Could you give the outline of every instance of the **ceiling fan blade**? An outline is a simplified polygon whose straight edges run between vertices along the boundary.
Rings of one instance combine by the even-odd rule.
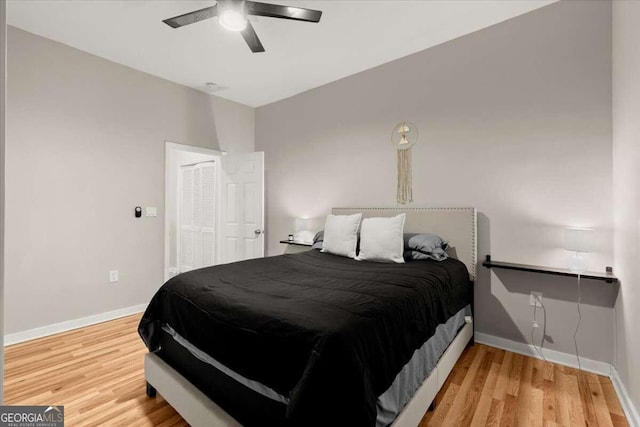
[[[247,0],[246,3],[246,7],[249,15],[261,16],[295,20],[311,22],[319,22],[323,12],[315,10],[296,7],[292,7],[251,1]]]
[[[205,8],[198,10],[174,17],[163,20],[163,22],[173,28],[177,28],[211,18],[217,15],[217,7],[215,4],[214,6]]]
[[[253,53],[265,52],[265,50],[253,27],[249,21],[247,21],[247,25],[245,29],[241,31],[242,36]]]

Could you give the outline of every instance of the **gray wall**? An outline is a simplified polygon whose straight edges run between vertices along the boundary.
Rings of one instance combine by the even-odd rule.
[[[3,332],[4,322],[4,308],[5,304],[4,293],[4,260],[2,255],[4,252],[4,216],[5,204],[4,189],[6,180],[4,168],[5,160],[5,133],[6,71],[6,1],[0,0],[0,405],[3,401],[4,365],[4,336]]]
[[[148,302],[152,294],[163,282],[164,242],[164,140],[228,151],[254,151],[254,109],[208,95],[131,69],[9,26],[8,41],[7,189],[6,234],[6,301],[5,333],[11,333]],[[133,210],[136,205],[159,207],[159,217],[134,219]],[[120,270],[120,283],[108,284],[108,270]]]
[[[286,249],[277,242],[293,230],[293,217],[324,217],[333,206],[391,206],[395,205],[396,154],[388,139],[395,124],[403,120],[413,121],[420,129],[420,140],[413,150],[414,206],[476,206],[480,213],[480,256],[490,252],[496,260],[565,267],[568,254],[562,247],[562,230],[567,225],[595,227],[598,231],[597,252],[590,254],[590,269],[603,271],[612,261],[611,43],[611,6],[609,2],[575,1],[554,4],[489,28],[256,110],[256,149],[266,153],[266,178],[268,254],[280,254]],[[477,330],[521,342],[529,340],[532,312],[527,300],[529,290],[543,291],[546,303],[548,347],[573,354],[572,336],[576,321],[576,280],[527,273],[480,270],[477,286]],[[613,304],[618,290],[612,285],[583,282],[583,322],[579,339],[582,356],[606,362],[613,361]]]
[[[616,367],[636,407],[640,409],[640,335],[637,328],[640,323],[640,265],[638,261],[640,250],[640,170],[638,166],[640,162],[640,100],[640,53],[638,42],[640,38],[640,1],[615,1],[613,7],[613,152],[614,242],[614,266],[621,281],[621,291],[616,306],[617,316]]]

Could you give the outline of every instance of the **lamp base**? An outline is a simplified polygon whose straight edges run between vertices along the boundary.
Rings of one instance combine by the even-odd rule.
[[[294,241],[308,244],[313,243],[313,239],[315,235],[316,234],[312,231],[304,230],[306,231],[300,231],[295,233],[294,237]]]
[[[586,260],[584,256],[581,252],[574,252],[569,258],[568,263],[568,267],[571,272],[576,273],[582,273],[586,271],[587,267]]]

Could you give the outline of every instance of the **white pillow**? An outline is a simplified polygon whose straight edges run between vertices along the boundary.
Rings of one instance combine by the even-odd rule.
[[[351,215],[328,215],[326,221],[324,229],[324,238],[322,252],[326,252],[351,258],[355,258],[356,254],[357,240],[358,236],[357,234],[361,219],[362,213]]]
[[[386,262],[405,263],[403,255],[404,249],[403,231],[406,214],[403,213],[394,217],[365,218],[362,222],[360,236],[360,250],[357,259],[381,262]]]

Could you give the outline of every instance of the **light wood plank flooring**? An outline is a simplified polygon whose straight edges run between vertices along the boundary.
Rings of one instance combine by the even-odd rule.
[[[153,400],[146,396],[143,372],[143,357],[146,350],[136,332],[140,314],[8,347],[5,352],[5,404],[65,405],[66,426],[187,426],[183,419],[159,396]],[[465,351],[437,398],[436,410],[426,414],[420,426],[600,426],[628,426],[609,379],[481,345],[475,345]]]
[[[186,422],[159,396],[152,400],[146,396],[143,368],[143,360],[146,348],[137,334],[137,325],[141,315],[133,315],[113,321],[7,347],[5,351],[5,405],[65,405],[65,426],[187,426]]]
[[[434,426],[538,426],[542,427],[571,426],[629,426],[609,378],[585,372],[487,346],[477,344],[465,350],[437,397],[435,411],[426,413],[419,427]]]

